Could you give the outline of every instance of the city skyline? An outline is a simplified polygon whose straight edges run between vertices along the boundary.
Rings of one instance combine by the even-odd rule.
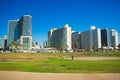
[[[65,24],[69,24],[72,29],[72,30],[80,32],[88,30],[90,26],[95,26],[98,28],[102,29],[106,28],[113,29],[117,30],[119,34],[120,34],[120,14],[120,1],[118,0],[78,0],[38,0],[32,0],[28,2],[27,0],[20,0],[22,1],[16,0],[1,0],[0,3],[0,8],[1,12],[0,19],[1,17],[0,26],[1,30],[0,31],[0,37],[1,37],[6,34],[8,34],[8,20],[11,20],[18,19],[23,15],[30,15],[33,17],[32,24],[32,35],[34,42],[38,41],[40,44],[41,46],[44,40],[47,40],[47,31],[54,27],[59,28],[63,26]],[[119,44],[120,42],[120,35],[119,36]]]

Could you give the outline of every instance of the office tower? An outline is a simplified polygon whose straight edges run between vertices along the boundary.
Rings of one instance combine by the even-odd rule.
[[[43,46],[44,48],[48,47],[48,41],[46,40],[44,41],[43,42]]]
[[[7,43],[7,35],[4,35],[2,38],[2,48],[3,50],[7,50],[7,46],[8,48]]]
[[[32,47],[32,39],[31,35],[32,27],[32,17],[29,15],[25,15],[21,17],[19,21],[20,29],[19,28],[20,38],[20,45],[22,45],[22,49],[28,50],[29,49]]]
[[[79,49],[80,49],[80,32],[73,32],[72,35],[72,49],[75,51]]]
[[[32,17],[29,15],[25,15],[21,17],[19,21],[19,23],[20,27],[19,32],[21,36],[31,36],[32,26]]]
[[[101,30],[101,46],[104,47],[110,47],[111,46],[110,43],[111,45],[110,36],[110,32],[108,28]]]
[[[8,25],[8,41],[9,47],[11,45],[13,41],[17,43],[16,46],[22,46],[22,49],[26,50],[31,49],[32,45],[32,37],[31,33],[32,29],[32,17],[29,15],[25,15],[23,16],[18,20],[9,20]]]
[[[20,20],[9,20],[8,23],[8,43],[9,47],[12,43],[12,42],[17,40],[18,38],[19,40],[19,25],[18,21]]]
[[[118,32],[115,30],[111,30],[110,33],[111,43],[111,47],[117,47],[118,45]]]
[[[101,48],[101,32],[99,28],[95,28],[95,26],[91,26],[90,30],[82,32],[81,32],[80,36],[81,42],[81,49],[91,49],[96,48],[97,49]]]
[[[66,24],[66,26],[65,24],[63,28],[61,28],[55,29],[57,28],[52,29],[49,31],[48,32],[48,46],[50,47],[54,47],[58,49],[63,49],[68,48],[66,49],[71,49],[71,26],[70,28],[68,24]]]

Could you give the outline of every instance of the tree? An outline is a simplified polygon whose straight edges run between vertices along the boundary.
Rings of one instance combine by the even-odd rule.
[[[21,44],[17,46],[17,50],[21,50],[22,49],[22,45]]]
[[[13,41],[10,45],[10,47],[12,51],[12,52],[16,50],[17,46],[17,45],[16,41]]]

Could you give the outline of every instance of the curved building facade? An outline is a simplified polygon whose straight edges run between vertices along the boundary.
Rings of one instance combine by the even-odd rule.
[[[71,26],[70,28],[68,24],[66,24],[66,26],[65,24],[63,28],[61,28],[55,29],[57,28],[52,29],[49,31],[48,32],[48,45],[49,47],[53,47],[59,49],[64,48],[62,49],[66,48],[71,49]]]

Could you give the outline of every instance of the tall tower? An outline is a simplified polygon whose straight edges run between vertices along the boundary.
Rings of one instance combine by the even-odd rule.
[[[2,47],[5,51],[6,50],[8,46],[7,45],[7,35],[4,35],[2,38]]]
[[[62,48],[66,49],[64,48],[71,49],[71,26],[70,28],[68,24],[66,24],[66,26],[65,24],[63,28],[61,28],[55,29],[57,28],[52,29],[49,31],[48,32],[48,46],[50,47],[54,47],[58,49],[64,49]]]
[[[90,29],[90,46],[91,50],[93,47],[100,48],[101,48],[101,33],[99,28],[95,28],[95,26],[91,26]]]
[[[111,30],[110,32],[111,44],[112,47],[117,47],[118,45],[118,32],[115,30]]]
[[[80,36],[81,42],[81,49],[88,49],[97,48],[95,49],[101,48],[101,34],[99,33],[101,33],[99,28],[95,28],[95,26],[91,26],[90,29],[90,30],[82,32],[81,32]]]
[[[106,47],[110,47],[111,46],[110,35],[110,30],[109,32],[108,28],[104,28],[106,29],[101,30],[101,43],[102,47],[105,46]]]
[[[17,20],[9,20],[8,23],[8,46],[9,44],[9,47],[14,40],[17,44],[17,46],[22,46],[22,49],[28,50],[29,49],[32,47],[32,33],[31,35],[32,29],[32,17],[29,15],[25,15],[21,17],[19,21],[19,19]]]
[[[32,45],[32,38],[31,34],[32,28],[32,17],[29,15],[25,15],[21,17],[19,22],[20,26],[19,32],[20,34],[20,45],[22,45],[22,48],[26,50],[31,49]]]
[[[20,26],[20,30],[19,31],[20,35],[25,36],[31,36],[32,26],[32,17],[29,15],[25,15],[21,17],[19,22]]]
[[[93,46],[93,33],[92,32],[95,28],[95,26],[91,26],[90,29],[90,48],[94,47]]]
[[[8,46],[10,46],[12,42],[17,40],[17,38],[18,40],[20,36],[19,35],[19,25],[18,21],[20,20],[9,20],[8,23]]]
[[[63,36],[65,40],[64,39],[65,43],[64,43],[67,48],[71,49],[72,47],[71,42],[72,44],[72,35],[71,26],[70,28],[68,24],[65,24],[63,28],[64,28],[64,35]]]
[[[48,47],[54,47],[50,44],[52,44],[52,34],[53,30],[52,29],[48,31]]]

